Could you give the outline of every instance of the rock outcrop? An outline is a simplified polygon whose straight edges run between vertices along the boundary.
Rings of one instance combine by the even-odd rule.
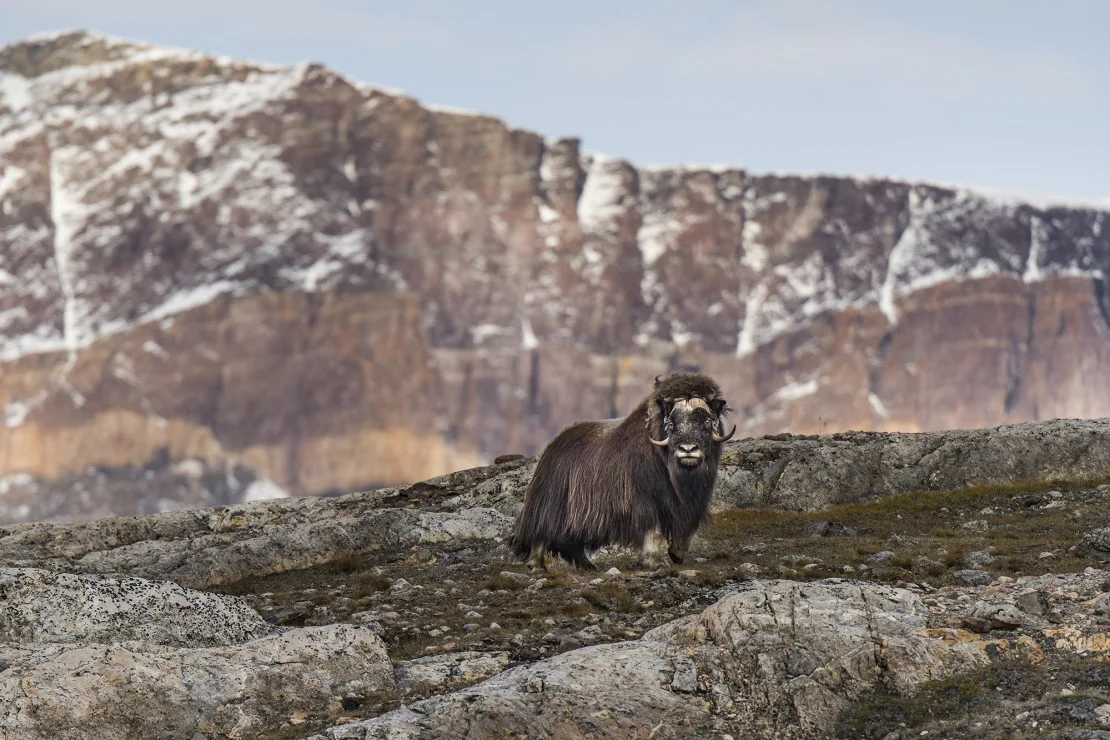
[[[175,584],[132,578],[117,580],[4,568],[0,573],[3,601],[0,626],[0,734],[24,738],[193,737],[255,737],[303,722],[305,716],[323,713],[339,714],[341,701],[370,701],[393,695],[393,668],[381,641],[372,631],[347,625],[279,630],[265,623],[258,614],[237,599],[188,590]]]
[[[351,551],[452,541],[498,542],[508,533],[534,466],[534,458],[511,458],[498,465],[461,471],[417,484],[331,498],[293,498],[75,524],[34,523],[0,528],[0,565],[73,569],[77,572],[163,578],[196,588],[231,583],[246,577],[310,567]],[[712,507],[719,511],[735,508],[772,507],[804,511],[902,493],[954,490],[968,486],[1102,480],[1110,474],[1110,420],[1029,422],[995,429],[931,433],[857,433],[740,441],[726,445]]]
[[[460,653],[392,663],[373,630],[347,625],[276,630],[231,599],[138,579],[119,581],[6,569],[1,575],[6,597],[27,617],[19,630],[8,617],[0,643],[0,729],[26,737],[263,737],[295,727],[311,717],[341,716],[345,709],[433,692],[441,693],[369,720],[339,724],[313,739],[496,737],[508,726],[524,734],[547,737],[699,737],[742,730],[753,737],[812,738],[831,736],[845,709],[877,688],[908,697],[922,686],[1001,661],[1039,662],[1045,655],[1032,638],[996,639],[929,625],[930,609],[910,590],[840,579],[811,582],[751,580],[728,588],[704,611],[654,629],[638,640],[586,647],[510,671],[506,654]],[[971,612],[1007,608],[1019,616],[1001,629],[1043,624],[1062,650],[1080,653],[1110,649],[1087,633],[1080,617],[1063,627],[998,600],[1012,593],[1027,612],[1026,594],[1063,595],[1062,588],[1089,591],[1102,580],[1052,576],[985,591]],[[199,628],[212,647],[182,645]]]
[[[342,625],[295,630],[230,647],[199,649],[127,644],[0,646],[0,659],[7,668],[0,674],[0,730],[11,736],[30,738],[162,737],[167,738],[222,737],[240,738],[261,737],[282,727],[301,723],[307,715],[323,713],[339,714],[343,698],[365,701],[394,690],[390,662],[379,639],[368,630]]]
[[[278,68],[79,33],[35,38],[0,49],[0,377],[0,480],[21,473],[49,482],[92,465],[137,470],[161,454],[245,465],[292,495],[342,492],[419,480],[511,452],[533,453],[571,420],[618,415],[634,407],[657,372],[694,364],[716,375],[736,409],[742,435],[781,431],[934,430],[1049,418],[1110,415],[1110,304],[1103,278],[1110,265],[1110,236],[1102,207],[1030,202],[899,180],[759,175],[739,169],[647,168],[583,152],[577,139],[549,140],[486,116],[436,110],[403,95],[359,85],[317,64]],[[110,510],[138,514],[126,499]]]
[[[818,738],[832,735],[839,714],[850,702],[880,684],[909,695],[925,682],[991,664],[985,643],[946,641],[925,629],[926,610],[919,597],[905,590],[843,581],[815,582],[751,581],[699,614],[649,632],[641,640],[584,648],[508,672],[460,692],[425,700],[369,721],[332,728],[312,740],[383,740],[387,738],[498,737],[509,727],[528,737],[586,738],[590,737],[665,738],[714,736],[742,732],[751,737]]]
[[[805,437],[782,435],[730,444],[723,455],[714,501],[716,507],[768,506],[803,511],[897,493],[956,490],[962,487],[1060,481],[1100,481],[1110,476],[1110,419],[1092,420],[1058,420],[1024,423],[991,428],[914,434],[854,432]]]
[[[29,569],[0,568],[0,643],[112,643],[139,641],[170,647],[206,647],[234,645],[267,636],[275,630],[241,600],[188,589],[174,583],[151,581],[139,578],[110,579]]]

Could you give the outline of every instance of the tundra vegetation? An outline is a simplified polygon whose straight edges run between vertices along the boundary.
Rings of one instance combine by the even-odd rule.
[[[782,578],[805,582],[838,576],[911,588],[925,598],[968,586],[959,577],[973,553],[986,553],[992,561],[983,567],[993,579],[1078,572],[1103,565],[1075,547],[1091,523],[1105,523],[1110,487],[1097,480],[1054,485],[1030,484],[974,487],[950,492],[909,493],[807,513],[765,509],[732,510],[716,513],[692,541],[686,564],[644,568],[638,550],[606,547],[594,558],[600,572],[581,572],[566,564],[552,565],[550,572],[536,580],[505,545],[491,549],[459,540],[354,554],[314,568],[244,580],[215,590],[244,597],[270,620],[288,625],[312,625],[373,617],[380,625],[390,656],[396,660],[463,651],[505,652],[513,665],[528,663],[590,644],[635,639],[655,627],[698,612],[715,601],[722,588],[754,578]],[[1056,664],[1101,704],[1110,702],[1110,692],[1098,684],[1106,669],[1088,658],[1052,657],[1036,667],[1023,662],[943,681],[910,697],[870,694],[842,718],[843,737],[878,737],[910,727],[937,731],[938,720],[968,730],[987,716],[993,732],[1007,732],[1021,724],[1013,718],[1024,711],[1059,714],[1072,700],[1060,695]],[[396,703],[352,708],[351,717],[373,717]],[[995,687],[1018,686],[1026,675],[1034,686],[1005,697]],[[953,614],[944,622],[960,629],[960,614]],[[1052,702],[1044,698],[1049,686],[1056,695]],[[873,556],[893,551],[890,559]]]

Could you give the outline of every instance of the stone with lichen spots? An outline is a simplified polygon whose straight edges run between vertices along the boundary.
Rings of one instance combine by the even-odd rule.
[[[275,629],[242,599],[196,591],[174,583],[136,578],[111,578],[15,568],[0,568],[0,640],[13,643],[105,643],[140,640],[160,645],[188,647],[234,645],[271,634]]]

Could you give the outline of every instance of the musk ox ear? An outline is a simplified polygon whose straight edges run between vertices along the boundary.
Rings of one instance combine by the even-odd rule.
[[[735,423],[729,432],[725,433],[724,419],[723,414],[728,411],[726,399],[715,399],[709,403],[716,418],[716,424],[719,428],[721,432],[713,431],[712,436],[714,442],[721,443],[729,441],[735,433],[736,429]]]
[[[658,387],[661,383],[663,378],[663,374],[660,374],[655,376],[654,381],[654,387]]]
[[[665,420],[668,413],[668,410],[663,399],[654,399],[648,404],[647,425],[647,429],[648,433],[653,439],[660,440],[666,437],[665,426]]]

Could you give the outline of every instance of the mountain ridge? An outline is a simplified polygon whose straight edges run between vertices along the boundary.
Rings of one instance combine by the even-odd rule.
[[[749,173],[743,166],[721,165],[635,166],[627,160],[595,152],[581,151],[580,155],[587,169],[597,165],[600,177],[608,167],[632,167],[643,177],[706,173],[721,174],[738,173],[750,178],[775,180],[804,178],[814,180],[851,182],[860,185],[893,185],[934,190],[950,190],[956,199],[981,200],[1000,206],[1056,209],[1069,207],[1067,203],[1082,204],[1081,210],[1101,211],[1110,209],[1110,200],[1074,198],[1066,196],[1006,193],[972,185],[947,184],[915,179],[890,176],[854,176],[829,173]],[[154,45],[87,31],[78,31],[44,34],[0,47],[0,55],[28,44],[63,41],[71,39],[114,47],[127,47],[140,53],[136,59],[122,57],[99,63],[106,64],[164,60],[178,57],[184,60],[201,60],[241,67],[245,65],[259,71],[292,78],[282,81],[290,84],[316,69],[357,89],[403,98],[409,102],[431,112],[471,116],[501,123],[495,116],[476,112],[463,112],[425,104],[407,93],[356,81],[318,63],[304,62],[289,66],[241,60],[225,56]],[[207,301],[225,286],[217,283],[199,287],[197,296],[187,297],[140,318],[140,322],[154,321]],[[502,123],[510,132],[539,136],[535,131]],[[892,316],[891,297],[880,297],[885,314]],[[37,75],[31,79],[50,75],[74,66],[70,65]],[[557,145],[563,139],[543,139],[547,146]],[[13,351],[7,348],[0,358],[14,359]],[[52,345],[48,349],[31,351],[54,351],[65,347]],[[1028,269],[1024,272],[1034,279],[1040,274]],[[278,89],[274,97],[280,97],[286,91]],[[645,264],[653,261],[645,252]],[[600,207],[614,207],[611,202]],[[97,70],[89,70],[90,77]],[[582,191],[579,200],[587,194]]]

